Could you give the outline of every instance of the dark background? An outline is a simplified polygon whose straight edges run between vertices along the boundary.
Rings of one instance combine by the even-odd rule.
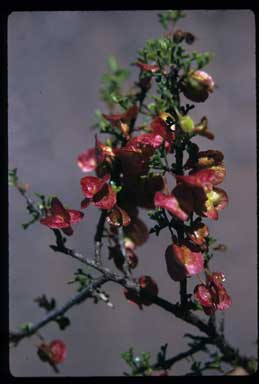
[[[157,20],[156,11],[96,11],[92,12],[24,12],[10,14],[8,25],[9,161],[9,168],[17,167],[21,180],[30,184],[31,191],[58,196],[66,205],[78,210],[82,197],[79,181],[83,175],[76,163],[77,155],[94,144],[94,135],[90,129],[96,107],[106,111],[99,99],[100,77],[106,70],[106,59],[110,55],[117,57],[119,64],[125,67],[136,58],[136,52],[147,39],[158,37],[163,31]],[[233,300],[233,305],[225,314],[225,330],[228,340],[245,354],[256,354],[257,326],[256,263],[256,124],[255,75],[255,25],[253,12],[246,10],[212,11],[186,11],[187,17],[179,22],[179,26],[197,35],[198,39],[193,48],[198,51],[212,51],[216,56],[208,68],[218,87],[206,103],[197,106],[191,115],[196,122],[204,115],[208,115],[210,128],[215,134],[215,142],[210,142],[205,138],[195,139],[203,150],[215,148],[224,151],[227,176],[223,186],[230,198],[229,206],[221,213],[219,222],[208,221],[211,233],[228,246],[227,252],[216,254],[211,267],[216,271],[224,271],[227,279],[226,286]],[[72,324],[65,332],[60,332],[55,324],[51,324],[41,332],[48,339],[61,338],[68,344],[68,357],[61,367],[61,375],[81,376],[120,375],[128,368],[119,355],[133,345],[137,353],[148,351],[155,357],[161,345],[168,342],[169,356],[187,349],[187,340],[183,338],[184,333],[197,331],[154,305],[141,311],[126,302],[120,287],[107,284],[107,289],[116,308],[110,309],[103,303],[94,306],[89,300],[79,307],[73,308],[69,314]],[[50,297],[55,297],[60,305],[73,295],[76,287],[67,284],[79,264],[64,255],[55,253],[47,246],[53,242],[53,233],[37,223],[25,232],[20,225],[26,221],[25,203],[17,191],[10,189],[9,200],[10,325],[11,329],[26,321],[36,322],[44,313],[32,300],[43,293]],[[173,282],[167,275],[163,252],[170,241],[168,234],[162,232],[159,238],[152,235],[148,243],[138,250],[140,263],[134,275],[149,274],[158,282],[161,296],[174,302],[178,299],[178,284]],[[51,368],[39,361],[32,341],[38,341],[36,337],[22,342],[10,352],[10,370],[14,376],[42,376],[53,375]],[[83,222],[75,227],[75,233],[69,243],[90,257],[93,253],[93,238],[98,211],[90,206]],[[184,374],[187,365],[184,361],[173,368],[172,374]],[[132,80],[136,79],[137,70],[132,68]],[[194,276],[192,285],[198,282]]]

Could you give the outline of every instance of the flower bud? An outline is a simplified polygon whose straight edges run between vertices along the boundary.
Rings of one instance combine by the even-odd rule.
[[[165,254],[166,263],[168,275],[175,281],[179,281],[183,280],[187,276],[191,276],[199,273],[203,270],[204,264],[204,260],[203,256],[198,247],[187,240],[177,243],[175,242],[167,247]]]
[[[66,345],[60,340],[54,340],[50,343],[50,347],[51,355],[52,359],[55,364],[59,364],[63,362],[65,360],[67,353]]]
[[[152,299],[146,298],[144,294],[146,293],[155,296],[157,296],[159,291],[158,287],[155,281],[149,276],[141,276],[138,280],[138,281],[140,288],[140,292],[139,294],[135,291],[131,289],[125,288],[124,290],[124,294],[126,298],[129,302],[134,303],[138,305],[140,309],[143,309],[143,305],[148,306],[149,306],[153,303]]]
[[[67,353],[67,349],[66,345],[63,341],[59,340],[54,340],[50,343],[45,343],[47,342],[40,343],[42,344],[38,346],[38,355],[42,361],[45,361],[55,365],[58,364],[62,363],[66,358]]]
[[[192,33],[188,32],[186,32],[185,35],[185,42],[190,45],[194,43],[195,39],[195,37]]]
[[[137,217],[133,218],[131,218],[131,223],[126,227],[124,227],[124,233],[126,237],[132,241],[135,245],[135,247],[140,246],[146,242],[149,236],[149,232],[147,227],[145,223],[140,219]]]
[[[121,271],[123,271],[124,259],[119,246],[117,245],[116,245],[112,247],[109,247],[109,259],[113,259],[115,266]],[[126,252],[126,258],[128,265],[130,269],[134,269],[137,267],[138,263],[138,258],[137,256],[132,249],[128,248],[125,248]]]
[[[195,127],[193,120],[188,115],[186,116],[179,116],[179,123],[182,130],[186,133],[191,134],[193,131]]]
[[[149,276],[141,276],[138,281],[140,286],[141,292],[146,292],[155,296],[157,296],[159,291],[158,287],[155,281]],[[151,305],[152,303],[153,302],[149,299],[144,297],[141,298],[143,304],[147,306]]]
[[[95,148],[92,148],[88,149],[79,155],[77,159],[77,163],[80,169],[84,172],[90,172],[96,169],[97,165],[96,152]],[[104,158],[103,156],[103,158],[102,161]]]
[[[201,136],[207,137],[209,140],[213,140],[214,139],[214,135],[213,133],[209,131],[208,126],[208,120],[206,116],[204,116],[199,123],[199,124],[196,125],[194,129],[194,132]]]
[[[182,42],[185,37],[185,32],[184,32],[181,30],[176,30],[173,35],[173,40],[176,44]]]
[[[130,216],[129,216],[125,210],[121,208],[117,205],[116,204],[106,218],[106,221],[111,225],[117,227],[122,226],[126,226],[130,224],[131,220]]]
[[[182,82],[181,86],[181,90],[183,91],[184,96],[191,100],[195,102],[203,102],[208,98],[209,94],[213,92],[214,88],[214,82],[211,76],[206,73],[206,72],[199,70],[193,72],[193,71],[189,72],[189,73],[186,79]]]

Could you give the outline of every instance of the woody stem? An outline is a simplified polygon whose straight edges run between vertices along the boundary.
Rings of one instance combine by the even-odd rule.
[[[105,223],[107,212],[106,210],[102,210],[97,226],[97,228],[94,240],[95,242],[95,260],[97,264],[101,264],[102,262],[101,258],[101,254],[102,240]]]

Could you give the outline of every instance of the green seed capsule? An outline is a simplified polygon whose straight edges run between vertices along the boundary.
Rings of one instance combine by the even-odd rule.
[[[195,127],[193,120],[188,116],[180,116],[179,119],[179,123],[182,130],[186,133],[192,133]]]

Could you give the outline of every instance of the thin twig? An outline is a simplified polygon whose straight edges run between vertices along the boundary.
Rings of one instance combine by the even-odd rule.
[[[19,341],[25,337],[28,337],[36,333],[40,329],[47,324],[65,313],[75,305],[80,303],[87,298],[92,296],[92,292],[97,288],[103,285],[108,279],[104,274],[102,276],[93,281],[86,287],[82,291],[78,293],[72,298],[65,303],[61,308],[53,310],[37,323],[35,325],[31,326],[29,330],[27,331],[11,332],[9,335],[9,341],[17,344]]]
[[[102,210],[97,226],[97,228],[94,240],[95,242],[95,259],[96,263],[100,264],[102,263],[101,254],[102,240],[105,223],[106,215],[107,217],[107,212],[106,210]]]
[[[43,215],[43,212],[37,205],[27,192],[22,188],[18,185],[16,187],[20,193],[25,199],[27,203],[27,206],[31,208],[31,210],[38,214],[39,216]]]
[[[203,350],[204,350],[204,342],[199,342],[201,343],[197,343],[195,346],[184,352],[180,353],[173,357],[165,360],[161,363],[157,362],[159,363],[154,364],[152,368],[154,369],[161,368],[166,369],[170,369],[175,363],[193,355],[194,354]],[[212,343],[208,338],[208,342],[206,343]]]
[[[187,293],[187,278],[184,278],[184,279],[180,281],[180,295],[181,305],[184,306],[186,305],[188,301],[187,298],[188,298]]]
[[[118,230],[118,241],[121,253],[123,257],[123,264],[122,268],[124,273],[126,277],[128,277],[130,276],[130,272],[128,263],[127,259],[127,255],[124,242],[124,236],[122,227],[119,227]]]

